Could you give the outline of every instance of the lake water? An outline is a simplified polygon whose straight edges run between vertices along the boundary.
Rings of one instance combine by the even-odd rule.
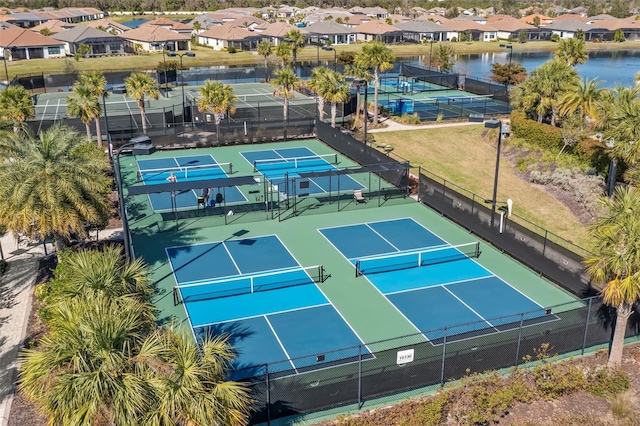
[[[625,50],[623,51],[607,51],[589,52],[589,58],[585,63],[575,66],[581,77],[596,78],[602,81],[601,87],[613,87],[619,83],[625,86],[633,86],[635,73],[640,71],[640,50]],[[509,60],[509,51],[504,52],[467,55],[459,55],[454,70],[458,73],[488,79],[491,75],[491,67],[494,62],[507,64]],[[521,64],[530,72],[544,63],[553,58],[553,52],[531,52],[527,53],[513,53],[512,62],[517,62]],[[428,55],[425,61],[428,65]]]
[[[136,28],[146,22],[150,20],[148,19],[135,19],[133,20],[122,22],[122,24],[130,28]]]

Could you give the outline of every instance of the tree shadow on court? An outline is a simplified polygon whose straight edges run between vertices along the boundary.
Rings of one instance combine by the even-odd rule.
[[[601,297],[593,301],[598,303],[599,305],[594,314],[597,320],[597,322],[602,328],[604,330],[610,331],[609,349],[610,349],[613,339],[617,317],[617,312],[616,308],[602,303]],[[640,304],[635,302],[633,311],[627,322],[627,333],[631,332],[631,333],[636,334],[640,333]],[[600,290],[589,285],[582,294],[583,298],[588,298],[600,295]]]

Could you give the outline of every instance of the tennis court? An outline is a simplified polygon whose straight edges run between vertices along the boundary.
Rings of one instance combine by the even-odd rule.
[[[405,218],[318,229],[319,231],[355,268],[357,275],[371,282],[398,310],[407,320],[433,344],[440,344],[445,339],[452,341],[510,330],[525,325],[531,325],[556,320],[557,317],[476,262],[475,258],[480,257],[480,244],[475,242],[453,246],[412,219]]]
[[[297,147],[240,152],[245,160],[253,166],[254,172],[258,172],[269,179],[280,192],[288,196],[329,193],[333,192],[350,191],[357,189],[364,189],[365,187],[348,175],[332,176],[290,180],[299,177],[299,173],[310,172],[320,172],[332,170],[337,170],[338,160],[337,154],[327,154],[321,155],[306,147],[299,146]],[[289,181],[288,187],[283,182]]]
[[[254,371],[241,371],[243,366],[258,366],[274,362],[274,373],[293,374],[328,365],[353,362],[350,351],[338,350],[363,343],[325,296],[319,287],[327,278],[323,265],[302,266],[275,234],[248,238],[240,238],[194,245],[166,248],[177,285],[174,289],[174,304],[184,304],[190,324],[195,335],[229,333],[238,355],[234,360],[235,378],[243,378],[241,374],[253,375]],[[287,360],[286,364],[277,362]],[[317,354],[323,354],[320,360]]]
[[[166,183],[172,174],[179,181],[192,181],[225,178],[233,173],[233,163],[218,163],[212,155],[192,155],[187,156],[147,159],[136,159],[138,169],[137,180],[147,185]],[[175,209],[192,209],[197,206],[197,195],[194,190],[176,192],[175,194],[163,193],[149,194],[149,199],[154,212],[172,211],[172,196],[175,198]],[[214,197],[217,192],[221,192],[227,205],[235,203],[247,202],[246,196],[236,187],[230,187],[219,189],[211,189]]]

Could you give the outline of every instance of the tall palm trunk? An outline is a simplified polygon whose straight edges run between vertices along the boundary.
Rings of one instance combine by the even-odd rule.
[[[317,100],[318,114],[320,121],[322,121],[325,113],[324,109],[325,103],[325,99],[321,96],[317,95]]]
[[[219,114],[214,114],[214,116],[216,127],[216,135],[218,143],[219,145],[220,139],[220,131],[221,115]]]
[[[284,96],[283,114],[283,118],[285,123],[289,122],[288,121],[289,100],[289,99],[287,95]]]
[[[56,251],[58,258],[60,257],[62,253],[66,246],[64,237],[61,235],[55,232],[54,237],[54,243]]]
[[[332,127],[336,128],[336,123],[337,107],[337,103],[333,102],[331,104],[331,123]]]
[[[96,117],[95,120],[96,129],[97,139],[97,143],[99,147],[102,147],[102,139],[101,128],[100,117]]]
[[[359,87],[356,93],[356,106],[355,119],[355,123],[357,123],[359,119],[361,104],[361,97]]]
[[[88,140],[91,141],[92,139],[92,137],[90,125],[90,121],[84,123],[86,128],[86,132]]]
[[[379,71],[377,67],[374,70],[374,117],[373,122],[374,126],[377,126],[378,122],[378,105],[379,83]]]
[[[608,367],[613,368],[618,367],[621,365],[626,327],[629,318],[633,311],[633,305],[629,303],[623,302],[617,307],[617,315],[614,334],[608,361]]]
[[[140,110],[142,123],[142,127],[144,135],[147,135],[147,129],[146,116],[145,111],[144,98],[138,100],[138,105]]]

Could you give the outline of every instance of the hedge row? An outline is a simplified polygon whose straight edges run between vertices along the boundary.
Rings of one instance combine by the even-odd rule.
[[[528,119],[523,112],[513,110],[511,114],[511,129],[515,136],[524,139],[528,142],[546,149],[560,150],[563,145],[563,141],[562,132],[559,128]]]

